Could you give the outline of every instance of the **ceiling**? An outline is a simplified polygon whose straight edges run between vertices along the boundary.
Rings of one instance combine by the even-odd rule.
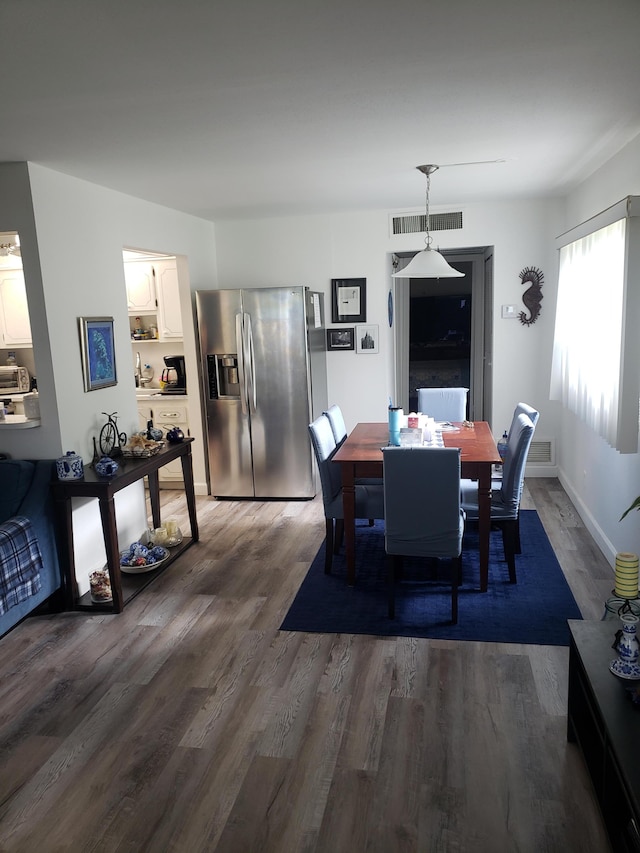
[[[640,132],[640,4],[635,0],[459,0],[445,4],[426,0],[168,0],[60,0],[3,0],[0,5],[2,101],[0,111],[0,161],[30,161],[91,182],[211,220],[371,209],[404,210],[424,206],[425,179],[414,166],[500,159],[504,163],[440,169],[432,178],[431,205],[563,195]]]

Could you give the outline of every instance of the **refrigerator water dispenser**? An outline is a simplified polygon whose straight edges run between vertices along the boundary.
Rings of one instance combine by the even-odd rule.
[[[207,356],[209,387],[209,399],[234,399],[240,397],[240,389],[238,369],[238,359],[237,354],[213,354]]]

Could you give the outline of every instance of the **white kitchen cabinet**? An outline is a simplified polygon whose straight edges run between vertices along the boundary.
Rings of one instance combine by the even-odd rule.
[[[32,336],[23,270],[0,270],[0,332],[3,348],[9,348],[23,346],[32,346]]]
[[[158,304],[158,336],[160,340],[171,340],[182,339],[183,335],[179,290],[179,286],[176,261],[173,259],[154,262],[156,289]]]
[[[170,395],[165,398],[154,398],[150,401],[138,400],[138,410],[140,430],[146,430],[148,421],[152,420],[154,426],[162,430],[164,434],[173,427],[179,427],[186,437],[189,433],[188,418],[188,404],[182,395],[177,403]],[[179,488],[183,483],[183,477],[181,461],[177,459],[160,468],[158,473],[160,483],[169,488]]]
[[[156,290],[153,265],[148,262],[132,261],[124,264],[125,279],[127,291],[128,308],[129,314],[145,314],[157,312]]]
[[[147,328],[152,325],[158,325],[158,341],[169,341],[182,340],[183,333],[176,259],[171,258],[152,261],[133,261],[124,263],[127,289],[128,310],[130,317],[139,315],[145,319],[143,326]]]

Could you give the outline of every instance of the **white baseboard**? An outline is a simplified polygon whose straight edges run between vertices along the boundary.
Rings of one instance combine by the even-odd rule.
[[[558,475],[558,479],[570,498],[577,510],[585,526],[596,542],[600,549],[612,568],[615,566],[615,562],[617,550],[605,534],[581,499],[577,491],[561,470]]]
[[[525,467],[525,477],[532,478],[559,478],[558,467],[555,465],[534,465]]]

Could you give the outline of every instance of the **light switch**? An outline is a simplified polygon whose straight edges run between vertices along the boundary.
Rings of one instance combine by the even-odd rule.
[[[518,315],[517,305],[502,305],[502,319],[516,319]]]

